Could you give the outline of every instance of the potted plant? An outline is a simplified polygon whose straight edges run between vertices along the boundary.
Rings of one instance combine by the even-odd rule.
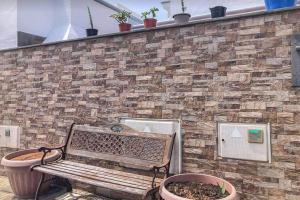
[[[265,0],[265,5],[267,10],[270,11],[276,9],[288,7],[292,7],[296,6],[297,0]]]
[[[223,17],[227,14],[226,13],[227,8],[223,6],[223,3],[218,0],[216,4],[216,6],[210,8],[211,13],[211,17],[214,18]]]
[[[232,200],[238,200],[239,198],[237,194],[236,190],[232,184],[223,179],[208,175],[200,174],[181,174],[179,175],[172,176],[164,180],[161,184],[159,189],[159,193],[164,200],[179,200],[202,199],[211,199]]]
[[[143,19],[144,17],[144,26],[145,28],[149,28],[156,27],[157,21],[157,19],[155,19],[156,15],[156,12],[160,11],[159,10],[158,8],[154,7],[152,8],[148,11],[146,11],[141,14],[142,16]],[[148,18],[148,14],[149,15],[152,14],[152,18]]]
[[[32,198],[34,197],[42,175],[41,173],[31,170],[31,166],[37,165],[41,163],[41,159],[43,155],[43,152],[39,152],[38,149],[30,149],[28,150],[24,150],[15,152],[8,155],[2,158],[1,163],[4,167],[6,173],[9,179],[10,184],[12,189],[14,193],[18,198],[25,199]],[[45,162],[50,162],[55,160],[59,158],[60,154],[57,150],[53,150],[49,155],[45,157]],[[43,189],[46,190],[49,185],[46,184]]]
[[[187,23],[189,20],[191,16],[189,13],[185,13],[186,9],[185,5],[184,4],[184,0],[181,0],[181,7],[182,13],[177,14],[176,13],[173,17],[175,21],[175,23],[180,24]]]
[[[89,18],[91,27],[92,28],[86,29],[86,32],[87,36],[94,36],[98,34],[98,30],[96,29],[94,29],[92,17],[90,10],[89,6],[88,8],[87,6]]]
[[[119,12],[112,15],[110,16],[113,18],[119,23],[119,28],[120,32],[124,32],[132,30],[131,29],[131,24],[127,23],[127,22],[131,15],[131,12],[125,11],[127,10],[123,10]]]

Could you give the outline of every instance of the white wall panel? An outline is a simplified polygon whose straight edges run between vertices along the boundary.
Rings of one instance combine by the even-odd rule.
[[[17,0],[1,0],[0,7],[0,49],[10,48],[18,46],[17,45]]]
[[[271,151],[270,146],[270,128],[269,124],[259,124],[237,123],[218,123],[218,153],[220,157],[239,159],[247,160],[264,161],[270,161],[271,157],[270,156]],[[257,137],[250,137],[255,136]]]

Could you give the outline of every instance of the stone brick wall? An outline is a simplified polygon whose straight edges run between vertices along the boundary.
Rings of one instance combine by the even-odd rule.
[[[57,144],[62,142],[68,128],[72,122],[96,124],[102,121],[116,122],[119,117],[180,118],[184,132],[184,171],[214,174],[225,178],[234,183],[244,199],[286,199],[295,200],[300,198],[300,90],[291,86],[291,35],[300,32],[300,9],[295,9],[267,14],[260,14],[224,20],[203,22],[180,27],[172,27],[149,31],[103,37],[0,52],[0,119],[23,127],[22,148],[36,147],[46,142]],[[217,121],[236,122],[270,122],[272,129],[272,163],[234,160],[230,159],[218,159],[216,151],[216,125]]]

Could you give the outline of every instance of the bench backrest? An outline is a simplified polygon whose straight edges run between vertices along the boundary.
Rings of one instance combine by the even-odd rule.
[[[67,145],[67,149],[66,153],[68,154],[105,160],[113,161],[121,163],[126,166],[143,169],[148,169],[155,165],[156,166],[160,165],[166,162],[170,159],[173,143],[174,135],[167,134],[145,133],[135,131],[124,125],[104,126],[96,127],[85,125],[75,125],[70,133]]]

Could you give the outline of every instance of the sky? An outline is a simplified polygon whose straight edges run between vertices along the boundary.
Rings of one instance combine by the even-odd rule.
[[[167,13],[162,7],[160,3],[160,0],[105,0],[113,4],[117,4],[117,3],[121,4],[140,15],[143,12],[148,10],[153,7],[157,7],[160,10],[157,15],[158,15],[157,18],[159,20],[166,20],[167,18]]]

